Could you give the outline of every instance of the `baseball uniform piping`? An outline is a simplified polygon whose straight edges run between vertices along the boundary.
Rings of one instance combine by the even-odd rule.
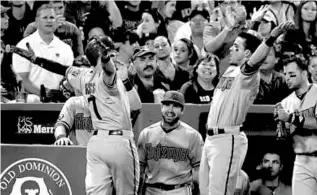
[[[232,144],[231,155],[229,165],[229,169],[228,169],[226,182],[224,195],[228,194],[227,193],[227,188],[229,180],[229,177],[231,169],[232,162],[234,149],[234,135],[231,135],[232,139]]]
[[[136,191],[136,173],[135,162],[135,158],[133,149],[132,145],[131,140],[129,140],[130,148],[133,158],[133,165],[134,179],[134,194],[138,193]]]

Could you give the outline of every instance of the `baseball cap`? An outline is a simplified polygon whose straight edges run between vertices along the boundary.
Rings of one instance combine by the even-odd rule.
[[[263,17],[262,20],[264,20],[268,22],[273,22],[277,27],[277,20],[273,12],[272,14],[272,11],[268,10]]]
[[[4,13],[5,13],[11,8],[7,7],[4,7],[2,4],[1,6],[1,14]]]
[[[150,54],[155,55],[156,53],[152,50],[145,46],[143,46],[143,47],[135,49],[134,53],[132,57],[132,58],[134,61],[136,57],[140,57],[146,55],[146,54]]]
[[[205,19],[209,20],[210,14],[209,16],[209,12],[205,9],[198,8],[194,9],[193,9],[190,14],[189,18],[191,19],[197,15],[199,14],[203,16]]]
[[[168,91],[164,94],[163,99],[161,102],[162,104],[167,103],[175,103],[183,107],[184,107],[185,102],[184,95],[181,93],[180,92],[171,90],[172,91]]]

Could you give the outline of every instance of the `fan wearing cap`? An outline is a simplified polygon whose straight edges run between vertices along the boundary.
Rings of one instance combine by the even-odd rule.
[[[154,76],[154,74],[157,68],[156,60],[156,56],[155,52],[147,47],[142,47],[137,49],[136,49],[132,58],[132,64],[130,71],[131,75],[130,76],[130,81],[135,84],[134,85],[140,97],[142,103],[154,103],[154,96],[153,91],[157,89],[164,89],[164,86],[163,86],[158,78]]]
[[[138,141],[138,149],[140,165],[140,191],[147,195],[156,194],[190,195],[192,190],[193,182],[197,183],[199,166],[202,153],[203,140],[199,132],[180,120],[184,112],[185,99],[181,92],[173,91],[168,91],[164,94],[161,106],[162,120],[151,125],[141,131]]]

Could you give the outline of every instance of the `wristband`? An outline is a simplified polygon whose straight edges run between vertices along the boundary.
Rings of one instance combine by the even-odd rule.
[[[133,89],[133,85],[131,83],[128,78],[124,80],[123,83],[126,89],[126,91],[131,91]]]
[[[277,37],[270,36],[265,42],[265,43],[268,47],[272,47],[277,38]]]
[[[56,141],[62,138],[66,137],[66,135],[62,134],[58,136],[57,135]]]

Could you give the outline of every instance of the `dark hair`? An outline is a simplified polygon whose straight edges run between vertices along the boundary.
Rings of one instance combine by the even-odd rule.
[[[301,1],[301,2],[298,6],[297,10],[295,14],[295,24],[297,29],[301,31],[300,33],[303,35],[305,35],[304,31],[303,30],[303,20],[301,16],[302,9],[305,4],[309,2],[314,2],[316,5],[317,7],[317,1]],[[316,16],[315,20],[312,22],[309,30],[309,34],[313,37],[314,37],[316,32],[317,16]]]
[[[142,13],[147,13],[151,15],[153,18],[155,23],[159,24],[157,28],[157,36],[163,35],[162,36],[168,37],[168,33],[166,28],[166,24],[162,16],[158,11],[157,9],[147,9]]]
[[[206,59],[211,58],[213,59],[216,65],[216,69],[217,73],[216,77],[213,79],[212,83],[215,87],[217,85],[219,81],[220,71],[219,65],[220,63],[219,59],[216,55],[208,53],[205,57],[198,59],[197,63],[196,64],[193,69],[193,70],[192,74],[193,72],[192,80],[197,80],[198,74],[196,71],[197,71],[198,67],[201,63],[203,61]]]
[[[255,52],[255,51],[261,43],[261,40],[255,36],[249,33],[245,32],[242,32],[237,36],[242,38],[245,39],[245,44],[244,42],[245,49],[247,49],[251,51],[251,53]]]
[[[36,17],[39,17],[41,11],[44,10],[49,9],[53,9],[54,10],[53,6],[50,4],[43,4],[37,9],[36,13]]]
[[[303,71],[308,71],[308,62],[304,56],[303,54],[293,54],[295,55],[291,55],[285,59],[283,59],[283,65],[284,67],[288,65],[293,62],[297,64],[298,68]]]
[[[176,43],[177,41],[181,41],[186,44],[187,48],[189,52],[188,54],[190,57],[189,62],[190,60],[190,65],[194,65],[196,64],[198,59],[198,55],[194,47],[194,45],[192,41],[186,38],[182,38],[174,42]]]

